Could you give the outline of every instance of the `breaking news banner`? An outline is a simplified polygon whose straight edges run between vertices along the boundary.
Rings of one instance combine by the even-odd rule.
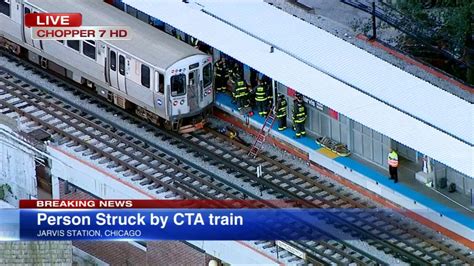
[[[31,38],[35,40],[130,40],[130,30],[128,26],[106,25],[82,26],[82,15],[79,13],[27,13],[24,18],[25,26],[31,28]]]
[[[337,240],[360,239],[361,236],[346,234],[335,228],[344,219],[360,216],[362,212],[378,212],[382,210],[366,209],[332,209],[292,208],[296,202],[280,201],[220,200],[20,200],[20,209],[0,209],[0,240],[133,240],[137,241],[155,240]]]

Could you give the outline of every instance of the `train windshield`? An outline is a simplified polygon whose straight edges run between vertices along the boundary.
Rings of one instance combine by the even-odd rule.
[[[203,67],[203,80],[204,88],[208,87],[212,82],[212,65],[209,63]]]
[[[185,94],[186,76],[183,74],[178,74],[180,75],[175,75],[171,77],[171,96],[177,96]]]

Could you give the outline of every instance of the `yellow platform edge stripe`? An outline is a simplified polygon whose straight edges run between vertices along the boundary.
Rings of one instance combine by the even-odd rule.
[[[321,148],[317,150],[320,153],[331,159],[333,159],[339,157],[339,155],[327,148],[323,147],[321,147]]]

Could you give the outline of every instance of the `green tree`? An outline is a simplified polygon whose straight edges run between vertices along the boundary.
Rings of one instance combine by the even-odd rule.
[[[464,61],[469,67],[466,78],[469,83],[474,84],[474,72],[472,60],[473,60],[472,49],[474,49],[472,38],[472,18],[474,15],[474,3],[469,0],[403,0],[397,2],[396,7],[402,12],[412,18],[424,28],[436,31],[432,36],[423,36],[429,38],[431,44],[450,52],[454,56]]]
[[[10,185],[8,184],[4,184],[0,185],[0,200],[5,200],[8,194],[6,193],[12,193],[12,189]]]

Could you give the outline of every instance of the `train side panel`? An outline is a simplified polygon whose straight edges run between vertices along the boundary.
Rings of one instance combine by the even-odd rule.
[[[22,9],[21,5],[18,1],[12,0],[8,3],[1,0],[0,24],[1,26],[0,31],[0,35],[10,40],[20,43],[22,42],[21,30],[22,24]]]
[[[135,54],[116,47],[121,45],[125,47],[122,42],[111,42],[87,40],[81,41],[76,40],[62,41],[50,40],[40,41],[31,39],[31,29],[22,26],[24,13],[45,12],[40,7],[44,2],[33,4],[19,0],[14,0],[4,12],[5,5],[0,5],[0,35],[5,37],[0,44],[8,48],[15,47],[15,53],[20,54],[20,47],[24,47],[27,57],[31,61],[56,72],[77,82],[96,89],[97,93],[117,105],[125,109],[134,108],[137,113],[153,122],[167,121],[172,123],[175,129],[175,123],[181,124],[181,119],[192,117],[192,124],[196,122],[194,115],[202,118],[201,113],[213,103],[212,78],[212,58],[208,55],[201,53],[186,55],[195,52],[191,50],[184,52],[187,48],[180,47],[179,53],[185,53],[174,60],[168,56],[164,61],[152,54],[156,62],[171,62],[171,66],[167,65],[164,69],[145,60],[142,50],[137,50]],[[164,35],[168,42],[173,41]],[[128,48],[136,50],[135,45]],[[177,44],[181,44],[179,40],[175,40]],[[53,2],[52,9],[57,5]]]

